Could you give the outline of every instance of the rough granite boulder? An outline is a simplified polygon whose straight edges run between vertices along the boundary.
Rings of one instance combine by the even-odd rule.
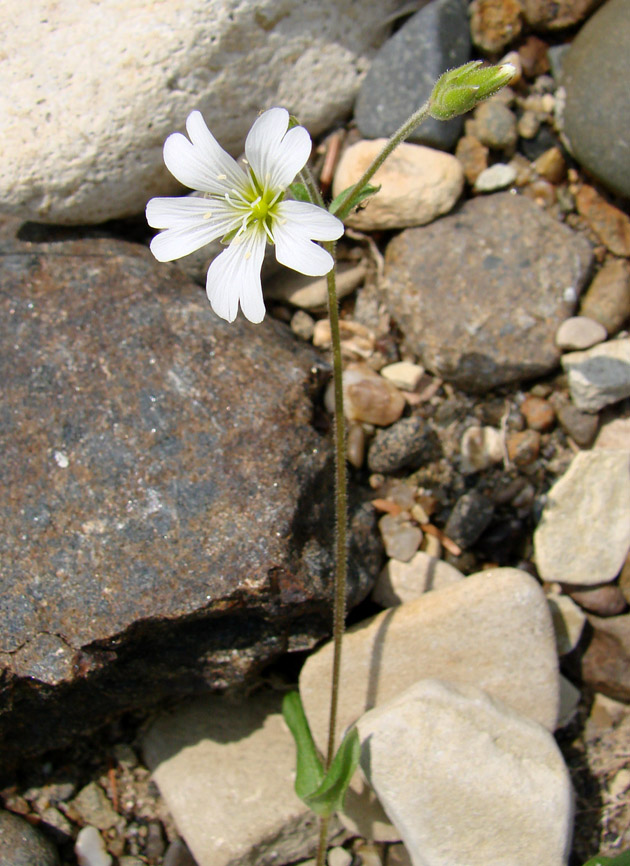
[[[559,365],[560,351],[554,341],[558,327],[572,312],[589,276],[593,257],[589,242],[555,220],[527,198],[501,193],[467,201],[459,210],[427,226],[407,229],[388,243],[385,260],[384,301],[401,330],[408,347],[429,370],[466,391],[483,392],[500,385],[544,375]]]
[[[84,239],[39,243],[18,240],[0,236],[0,362],[3,391],[0,421],[2,500],[0,506],[0,764],[6,769],[20,753],[53,747],[128,709],[142,707],[162,698],[238,684],[285,651],[309,648],[329,632],[333,525],[329,442],[312,426],[313,403],[326,372],[320,359],[273,319],[255,327],[241,319],[230,326],[214,316],[203,292],[172,265],[157,265],[143,247],[109,239]],[[379,570],[379,548],[369,506],[356,505],[351,554],[350,604],[362,599]]]
[[[148,197],[176,192],[180,188],[163,166],[162,146],[167,134],[182,128],[189,111],[200,109],[220,143],[236,156],[241,151],[245,135],[259,112],[274,105],[285,105],[315,135],[348,113],[371,59],[388,32],[387,18],[400,6],[399,0],[360,5],[348,0],[241,0],[185,0],[175,3],[148,3],[144,0],[102,0],[74,5],[45,0],[35,5],[26,4],[3,16],[4,56],[0,73],[0,113],[4,145],[0,157],[0,206],[3,211],[28,219],[67,224],[94,223],[142,212]]]

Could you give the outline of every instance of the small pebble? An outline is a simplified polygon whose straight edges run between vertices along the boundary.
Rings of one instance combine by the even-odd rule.
[[[533,167],[538,174],[546,180],[553,184],[561,183],[564,179],[566,174],[566,164],[561,151],[558,147],[552,147],[539,156],[533,163]]]
[[[399,420],[386,429],[377,432],[368,450],[368,465],[371,471],[389,473],[408,467],[415,469],[427,464],[440,457],[441,451],[437,436],[425,419],[415,416]]]
[[[508,45],[516,40],[520,34],[522,27],[522,10],[520,4],[517,0],[503,0],[499,3],[494,0],[473,0],[469,9],[471,34],[473,43],[483,51],[493,55],[500,52]]]
[[[388,426],[400,418],[405,407],[405,400],[401,392],[393,385],[365,364],[349,364],[343,373],[344,414],[349,421],[360,421],[380,426]],[[325,396],[325,406],[332,415],[334,411],[334,394],[332,381],[328,386]]]
[[[582,315],[587,316],[603,325],[610,336],[616,334],[630,317],[630,266],[627,261],[620,259],[611,259],[605,263],[593,280],[581,301],[580,310]]]
[[[470,185],[474,184],[479,176],[488,166],[488,155],[489,151],[487,147],[481,143],[477,137],[472,135],[465,135],[460,138],[457,144],[455,155],[460,162],[464,171],[465,178]]]
[[[561,324],[556,333],[555,342],[560,349],[569,351],[587,349],[606,340],[607,336],[606,328],[600,323],[583,315],[568,318]]]
[[[365,457],[366,441],[366,435],[365,430],[362,424],[355,422],[348,425],[347,438],[347,459],[355,468],[359,468],[363,465]]]
[[[494,511],[493,503],[485,495],[473,490],[462,495],[457,501],[449,517],[445,527],[445,535],[463,549],[470,547],[475,543],[487,527],[492,519]]]
[[[379,371],[381,376],[392,382],[396,387],[404,391],[414,391],[420,382],[425,372],[423,367],[406,361],[402,361],[391,364],[385,366]]]
[[[622,615],[628,606],[622,591],[617,583],[607,583],[586,588],[564,585],[565,592],[583,609],[603,617]]]
[[[488,426],[483,427],[474,426],[467,429],[462,436],[460,447],[461,457],[461,470],[464,474],[468,474],[484,470],[497,463],[501,462],[504,455],[502,433],[495,428]]]
[[[297,336],[306,341],[310,341],[312,339],[315,327],[315,321],[310,315],[303,310],[297,310],[293,315],[291,319],[290,326],[293,333]]]
[[[512,151],[516,145],[517,137],[517,126],[516,118],[512,111],[498,100],[492,99],[479,105],[475,110],[474,116],[476,125],[477,136],[481,142],[493,150],[506,151]]]
[[[517,173],[515,168],[509,164],[497,163],[482,171],[477,178],[473,187],[474,191],[478,193],[488,193],[507,188],[516,181]]]
[[[395,516],[386,514],[379,521],[379,528],[387,556],[407,563],[418,550],[423,536],[422,531],[416,526]]]
[[[556,201],[556,190],[554,186],[546,180],[539,178],[530,182],[523,190],[523,194],[534,201],[541,207],[545,208],[553,205]]]
[[[540,433],[532,429],[528,429],[521,432],[512,433],[508,437],[506,445],[509,459],[518,467],[524,467],[529,465],[537,459],[540,449]]]
[[[528,395],[520,406],[521,411],[526,421],[529,428],[541,432],[545,432],[551,429],[555,422],[555,412],[552,405],[546,400],[532,395]]]
[[[85,826],[78,833],[75,844],[75,852],[79,866],[111,866],[112,862],[112,858],[106,849],[105,844],[97,828],[93,826]]]
[[[549,71],[550,67],[547,51],[548,46],[546,42],[536,36],[530,35],[520,46],[518,50],[524,76],[531,79],[535,78]]]
[[[518,133],[521,138],[529,139],[533,139],[539,131],[541,122],[536,112],[529,110],[525,110],[518,121],[517,128]]]
[[[571,439],[579,446],[583,448],[588,448],[593,442],[597,433],[599,422],[599,416],[581,411],[571,404],[568,403],[557,407],[557,416],[559,424]]]

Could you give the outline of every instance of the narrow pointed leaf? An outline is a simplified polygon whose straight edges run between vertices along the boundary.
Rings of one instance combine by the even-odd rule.
[[[381,187],[366,184],[363,188],[358,196],[354,201],[350,209],[355,207],[367,198],[373,195],[379,191]],[[341,204],[348,195],[350,191],[354,189],[355,185],[352,185],[344,190],[333,199],[328,208],[331,214],[336,214]],[[345,217],[349,211],[345,206],[343,212],[337,215],[341,218]]]
[[[329,816],[336,811],[343,809],[344,798],[353,775],[357,768],[360,756],[360,742],[357,729],[353,727],[346,734],[321,785],[311,794],[302,798],[305,803],[317,814],[323,817]]]
[[[324,768],[313,739],[309,725],[304,712],[300,696],[297,692],[289,692],[284,697],[282,709],[283,715],[296,743],[297,761],[295,788],[296,794],[308,805],[306,797],[318,789],[324,778]]]

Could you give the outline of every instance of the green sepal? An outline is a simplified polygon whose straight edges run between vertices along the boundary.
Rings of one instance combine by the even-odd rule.
[[[289,189],[294,199],[298,201],[307,202],[311,202],[311,198],[308,191],[306,185],[300,182],[296,182],[289,185]]]
[[[333,199],[328,208],[329,212],[338,216],[343,219],[349,211],[349,208],[344,208],[343,212],[338,214],[340,206],[349,194],[354,189],[356,185],[352,185],[344,190]],[[381,186],[374,186],[370,184],[366,184],[358,195],[353,201],[350,210],[369,197],[377,193],[381,188]]]
[[[493,95],[512,80],[516,70],[510,63],[497,66],[482,66],[482,61],[476,60],[446,72],[439,78],[434,87],[430,98],[429,114],[438,120],[446,120],[469,111],[481,102]]]
[[[614,857],[610,857],[596,856],[585,863],[584,866],[630,866],[630,848],[619,855]]]
[[[346,734],[326,773],[324,767],[314,742],[310,728],[304,712],[300,696],[297,692],[290,692],[284,697],[282,710],[285,720],[295,740],[297,753],[297,766],[295,786],[296,795],[314,812],[321,817],[328,817],[334,812],[342,809],[345,794],[358,764],[360,753],[360,743],[357,728],[351,728]]]

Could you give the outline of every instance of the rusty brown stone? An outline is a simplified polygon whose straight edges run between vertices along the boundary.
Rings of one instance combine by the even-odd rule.
[[[610,203],[593,187],[587,184],[583,184],[576,194],[576,205],[579,213],[586,219],[593,231],[607,248],[614,254],[620,256],[630,256],[630,217],[621,210]]]
[[[122,712],[177,694],[237,685],[287,649],[306,649],[329,632],[332,508],[329,442],[312,427],[313,402],[323,385],[325,367],[312,349],[296,342],[286,327],[268,318],[258,327],[239,319],[230,325],[214,317],[204,293],[174,265],[159,265],[141,245],[95,237],[37,242],[17,239],[4,226],[0,238],[0,358],[3,394],[0,416],[1,471],[4,494],[1,502],[0,765],[7,766],[22,752],[52,748]],[[370,507],[356,507],[350,595],[355,602],[367,592],[379,549]]]
[[[522,8],[518,0],[472,0],[469,10],[471,34],[474,44],[486,52],[492,54],[501,52],[505,47],[517,39],[522,29]]]
[[[534,29],[545,31],[558,30],[578,24],[582,21],[601,4],[604,0],[521,0],[526,20]]]

